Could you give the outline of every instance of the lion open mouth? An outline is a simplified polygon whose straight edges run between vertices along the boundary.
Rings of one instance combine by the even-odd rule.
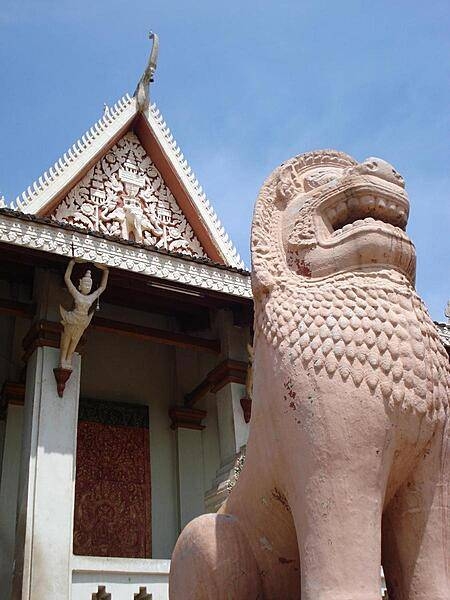
[[[382,195],[370,195],[354,196],[349,198],[342,195],[327,206],[322,213],[330,234],[334,237],[359,227],[390,226],[400,235],[404,235],[408,218],[408,206],[406,202],[402,202],[399,198],[386,197]]]

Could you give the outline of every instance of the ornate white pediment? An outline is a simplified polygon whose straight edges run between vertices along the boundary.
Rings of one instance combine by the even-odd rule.
[[[55,221],[77,225],[92,231],[121,237],[125,239],[174,252],[180,252],[190,256],[205,257],[205,253],[191,226],[187,221],[176,200],[134,133],[130,132],[125,135],[92,167],[59,204],[50,216]]]

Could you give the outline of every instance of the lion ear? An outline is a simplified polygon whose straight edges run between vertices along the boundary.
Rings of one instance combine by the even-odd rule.
[[[259,231],[256,219],[254,219],[252,230],[252,287],[254,295],[270,292],[274,285],[275,280],[271,272],[275,258],[273,246],[268,244],[264,236],[267,232],[265,227]]]
[[[266,181],[261,189],[255,205],[252,227],[251,240],[252,272],[252,288],[255,295],[262,293],[270,293],[279,275],[280,259],[278,254],[280,217],[286,203],[280,192],[280,168],[273,172]]]
[[[271,275],[267,269],[255,269],[255,266],[252,271],[251,280],[253,296],[256,297],[262,294],[266,294],[270,293],[273,288],[275,284],[275,278]]]

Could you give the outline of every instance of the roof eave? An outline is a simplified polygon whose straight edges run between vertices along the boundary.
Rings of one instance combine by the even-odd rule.
[[[236,268],[244,268],[244,264],[217,216],[213,208],[155,104],[140,113],[135,96],[131,97],[127,94],[112,107],[106,111],[102,118],[81,137],[59,160],[12,203],[10,208],[26,213],[47,216],[68,192],[114,143],[132,127],[134,121],[138,128],[141,121],[149,131],[183,191],[183,195],[187,200],[186,207],[198,228],[203,245],[208,247],[214,260]]]
[[[160,252],[153,248],[128,242],[119,238],[109,239],[96,233],[71,226],[63,226],[50,220],[33,215],[27,215],[3,208],[0,212],[0,243],[68,258],[76,257],[88,262],[92,262],[138,274],[154,277],[175,285],[180,284],[247,299],[252,299],[249,273],[233,268],[220,265],[208,264],[207,261],[186,256]]]
[[[107,146],[111,144],[125,132],[137,114],[136,103],[135,99],[126,95],[110,109],[106,111],[102,118],[88,131],[47,171],[22,194],[11,206],[25,213],[42,215],[50,212],[55,205],[87,170],[98,160]]]
[[[167,160],[174,170],[191,203],[191,207],[197,214],[222,259],[226,265],[239,268],[244,268],[244,264],[232,242],[221,223],[211,204],[173,136],[156,104],[152,104],[144,114],[145,122],[154,134]]]

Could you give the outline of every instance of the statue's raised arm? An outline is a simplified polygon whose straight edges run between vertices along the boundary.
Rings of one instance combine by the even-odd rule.
[[[75,264],[76,260],[75,259],[71,259],[66,269],[65,275],[64,276],[64,280],[69,291],[72,296],[75,300],[75,296],[79,294],[78,290],[77,290],[73,284],[71,279],[73,268]]]
[[[109,273],[109,272],[108,268],[104,265],[98,263],[94,263],[96,268],[103,271],[102,278],[99,287],[96,291],[91,294],[94,300],[96,299],[105,291],[107,284]]]

